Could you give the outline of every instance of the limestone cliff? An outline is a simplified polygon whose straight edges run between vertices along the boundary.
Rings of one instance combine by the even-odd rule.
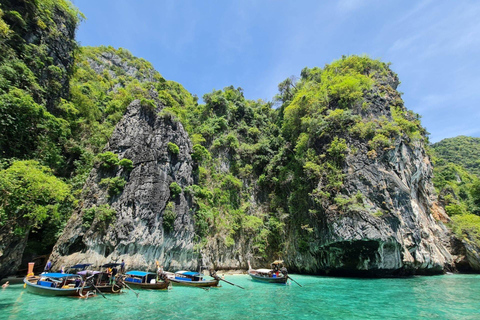
[[[282,132],[287,142],[277,153],[263,172],[262,182],[244,180],[251,191],[248,202],[249,214],[260,217],[271,216],[283,226],[264,240],[270,244],[265,253],[259,252],[253,235],[246,230],[236,233],[234,246],[225,245],[220,234],[211,237],[203,253],[211,263],[221,268],[243,268],[248,257],[256,264],[267,265],[268,261],[282,256],[292,271],[315,274],[377,276],[420,274],[437,274],[454,268],[454,262],[449,250],[449,232],[443,223],[450,221],[437,199],[432,182],[432,167],[424,145],[423,131],[416,116],[404,107],[400,95],[396,90],[399,83],[398,78],[386,65],[362,58],[350,56],[322,69],[303,70],[303,77],[292,90],[297,92],[285,98]],[[229,157],[218,153],[225,169],[229,171]],[[339,97],[337,90],[344,91]],[[272,219],[265,224],[271,225]],[[344,85],[349,88],[337,88]]]
[[[82,205],[72,217],[54,249],[52,257],[56,267],[81,262],[98,264],[125,259],[130,268],[151,269],[157,259],[169,269],[195,269],[202,264],[224,269],[244,269],[249,258],[256,267],[281,256],[292,271],[314,274],[380,276],[419,274],[437,274],[453,268],[454,261],[448,250],[449,233],[443,224],[449,219],[437,201],[432,182],[432,166],[424,146],[424,131],[415,115],[406,109],[397,90],[398,78],[385,64],[362,57],[350,57],[325,68],[302,71],[302,78],[293,90],[284,90],[284,103],[277,114],[269,105],[245,100],[241,90],[230,87],[204,96],[206,106],[193,106],[186,112],[165,105],[152,88],[150,103],[133,102],[116,128],[105,149],[134,162],[131,172],[119,166],[107,170],[97,163],[84,187]],[[120,194],[110,194],[105,179],[122,178],[127,182]],[[94,72],[105,74],[103,64],[113,59],[116,55],[102,56],[89,62]],[[139,74],[139,70],[129,70],[128,64],[117,61],[114,65],[136,76],[137,81],[153,81],[152,76]],[[181,123],[174,118],[175,110],[189,131],[188,135]],[[169,147],[169,141],[178,147],[178,154]],[[199,140],[193,149],[191,139]],[[114,217],[108,215],[111,209],[115,210]],[[171,186],[175,181],[181,190]]]
[[[424,149],[419,143],[408,145],[402,141],[397,141],[394,147],[379,159],[372,160],[367,157],[365,152],[360,151],[354,156],[347,157],[344,170],[347,174],[343,192],[351,196],[360,192],[362,196],[362,203],[360,207],[341,208],[337,205],[330,205],[320,219],[311,218],[311,222],[314,230],[311,234],[308,252],[300,254],[297,245],[289,246],[289,265],[295,264],[298,271],[351,275],[382,275],[429,274],[442,273],[445,268],[452,268],[453,261],[445,246],[448,236],[448,231],[440,220],[448,219],[442,209],[436,203],[436,198],[430,181],[432,168]],[[288,243],[294,244],[294,234],[290,234]]]
[[[354,66],[355,60],[346,58],[334,64],[335,69],[327,67],[323,74],[331,72],[336,75],[341,67],[351,76],[357,72],[358,79],[365,76],[374,81],[363,89],[362,99],[348,102],[332,99],[328,103],[325,119],[338,123],[321,137],[310,137],[317,155],[324,154],[332,175],[336,175],[342,184],[333,184],[321,174],[316,186],[311,193],[314,201],[310,207],[310,213],[287,236],[287,261],[298,271],[311,273],[376,276],[381,275],[436,274],[453,267],[453,260],[446,247],[449,233],[443,223],[449,220],[443,209],[439,204],[432,183],[432,166],[424,146],[421,128],[416,117],[405,109],[397,89],[398,77],[381,63],[362,67]],[[308,242],[302,249],[295,239],[299,237]],[[322,81],[333,81],[322,75]],[[308,223],[310,228],[301,228]]]
[[[119,167],[105,171],[99,163],[92,171],[85,185],[82,206],[70,219],[64,232],[54,248],[51,259],[56,267],[83,262],[90,262],[96,265],[124,259],[129,268],[143,269],[155,267],[155,261],[159,260],[168,268],[197,268],[193,252],[194,231],[188,196],[183,191],[174,197],[169,187],[173,181],[183,188],[193,183],[193,163],[191,157],[191,143],[181,124],[171,119],[157,116],[157,110],[142,106],[139,100],[135,100],[129,107],[124,117],[118,124],[105,150],[118,154],[120,159],[131,159],[134,167],[130,173]],[[115,211],[115,217],[105,223],[98,214],[90,226],[86,227],[84,218],[86,210],[100,207],[107,204]],[[125,177],[126,183],[122,193],[112,197],[100,182],[107,177]],[[165,215],[168,210],[173,210],[174,214],[173,224],[169,229],[165,228]],[[179,147],[178,155],[168,150],[169,143],[175,143]]]

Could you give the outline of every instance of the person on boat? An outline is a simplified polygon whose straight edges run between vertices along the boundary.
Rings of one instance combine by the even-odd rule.
[[[3,284],[2,287],[4,289],[8,287],[9,285],[9,281],[5,281],[7,282]]]
[[[50,260],[49,259],[44,268],[44,272],[48,272],[47,273],[51,270],[52,264]]]
[[[120,273],[123,274],[125,273],[125,263],[123,258],[122,261],[120,265]]]
[[[64,274],[65,272],[65,266],[62,266],[61,269],[61,273]]]
[[[108,279],[108,283],[112,282],[111,281],[112,273],[112,269],[109,267],[107,267],[105,271],[105,272],[107,275]]]
[[[118,268],[114,267],[110,270],[112,270],[111,275],[110,281],[110,285],[112,285],[113,284],[115,280],[115,276],[117,275],[117,269]]]
[[[161,266],[158,264],[158,260],[157,262],[157,282],[159,279],[163,279],[164,269],[163,271],[163,266]]]
[[[216,272],[213,268],[210,268],[209,271],[209,275],[215,279],[218,279],[219,278]]]

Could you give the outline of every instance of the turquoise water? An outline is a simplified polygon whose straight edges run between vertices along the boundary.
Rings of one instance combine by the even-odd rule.
[[[197,288],[174,287],[169,291],[158,291],[138,290],[140,294],[138,300],[132,291],[119,295],[108,295],[106,300],[100,296],[83,299],[64,297],[44,297],[26,292],[21,285],[12,285],[6,289],[0,289],[0,319],[126,319],[278,319],[416,319],[425,318],[448,319],[480,319],[480,275],[450,275],[430,277],[417,277],[398,279],[359,279],[337,278],[291,275],[295,280],[301,284],[302,288],[293,283],[286,285],[266,284],[251,281],[248,276],[242,275],[226,276],[226,279],[245,287],[246,291],[223,283],[223,287],[204,290]]]

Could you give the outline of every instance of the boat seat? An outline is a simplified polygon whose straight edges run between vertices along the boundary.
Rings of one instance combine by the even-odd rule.
[[[37,281],[37,285],[48,287],[55,287],[54,283],[45,281]]]

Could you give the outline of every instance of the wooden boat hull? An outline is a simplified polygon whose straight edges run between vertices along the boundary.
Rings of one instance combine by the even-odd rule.
[[[96,287],[100,292],[105,293],[121,293],[121,290],[122,288],[116,285],[99,285],[101,286],[96,286]]]
[[[149,283],[141,283],[126,281],[124,281],[128,286],[134,289],[146,289],[161,290],[168,289],[169,283],[167,282],[158,282],[153,284]]]
[[[218,287],[219,280],[215,280],[195,281],[184,281],[176,279],[170,279],[170,280],[174,286],[178,286],[197,287]]]
[[[54,288],[42,286],[33,283],[29,281],[26,277],[23,282],[26,284],[27,291],[36,294],[50,296],[76,296],[85,295],[94,288],[85,286],[84,288],[70,288],[66,289],[60,288]],[[35,280],[37,279],[32,279]]]
[[[249,272],[250,277],[255,281],[267,283],[276,283],[285,284],[288,280],[288,278],[286,277],[266,277],[260,276],[250,273]]]

